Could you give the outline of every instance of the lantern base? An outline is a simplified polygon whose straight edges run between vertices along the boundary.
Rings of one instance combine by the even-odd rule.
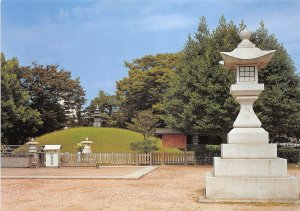
[[[298,178],[294,176],[280,177],[275,178],[249,177],[216,177],[210,172],[206,172],[206,199],[225,199],[229,200],[233,199],[244,200],[299,200]]]

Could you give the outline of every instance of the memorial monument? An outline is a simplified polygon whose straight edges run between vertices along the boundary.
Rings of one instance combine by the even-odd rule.
[[[242,41],[232,52],[220,52],[224,61],[220,62],[227,69],[235,70],[236,74],[236,83],[231,85],[230,93],[240,105],[240,111],[233,125],[233,129],[228,133],[227,140],[227,144],[221,144],[221,157],[214,157],[214,171],[206,174],[206,200],[240,200],[257,201],[261,200],[274,201],[291,201],[299,199],[299,185],[297,177],[287,175],[287,160],[277,157],[277,144],[269,144],[269,134],[261,127],[261,123],[253,110],[253,104],[264,89],[264,84],[258,83],[258,71],[265,68],[275,53],[275,50],[263,51],[258,48],[249,40],[251,37],[251,32],[245,29],[239,33]]]

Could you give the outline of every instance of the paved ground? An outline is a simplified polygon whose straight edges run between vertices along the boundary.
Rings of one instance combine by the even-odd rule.
[[[198,197],[201,195],[205,185],[204,172],[212,170],[212,166],[162,166],[138,180],[90,180],[86,179],[80,180],[55,180],[37,179],[33,180],[27,179],[10,179],[1,181],[2,191],[2,210],[88,210],[220,210],[224,211],[229,210],[264,210],[276,210],[280,211],[285,210],[300,210],[300,205],[268,204],[202,204],[198,202]],[[293,169],[289,169],[289,174],[300,176],[300,170]],[[89,170],[85,170],[83,174],[88,174]],[[72,171],[71,168],[66,171]]]
[[[102,166],[98,168],[92,167],[78,167],[70,168],[66,167],[60,168],[3,168],[1,172],[1,178],[8,179],[138,179],[148,173],[159,167],[157,166]]]

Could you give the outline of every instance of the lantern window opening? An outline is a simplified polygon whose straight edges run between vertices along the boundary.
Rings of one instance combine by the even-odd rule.
[[[239,66],[239,82],[255,82],[256,77],[255,74],[255,66]]]

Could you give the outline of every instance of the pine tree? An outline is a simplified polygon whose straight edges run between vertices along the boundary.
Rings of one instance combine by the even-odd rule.
[[[256,30],[253,37],[253,41],[257,46],[263,50],[267,50],[271,49],[276,51],[275,55],[266,68],[259,73],[259,78],[260,82],[265,84],[265,90],[261,95],[255,106],[258,116],[262,122],[263,126],[270,134],[271,139],[275,141],[280,139],[283,137],[299,137],[300,125],[300,78],[296,73],[296,69],[291,58],[282,44],[280,44],[274,35],[270,35],[263,22],[260,23],[260,28]]]

